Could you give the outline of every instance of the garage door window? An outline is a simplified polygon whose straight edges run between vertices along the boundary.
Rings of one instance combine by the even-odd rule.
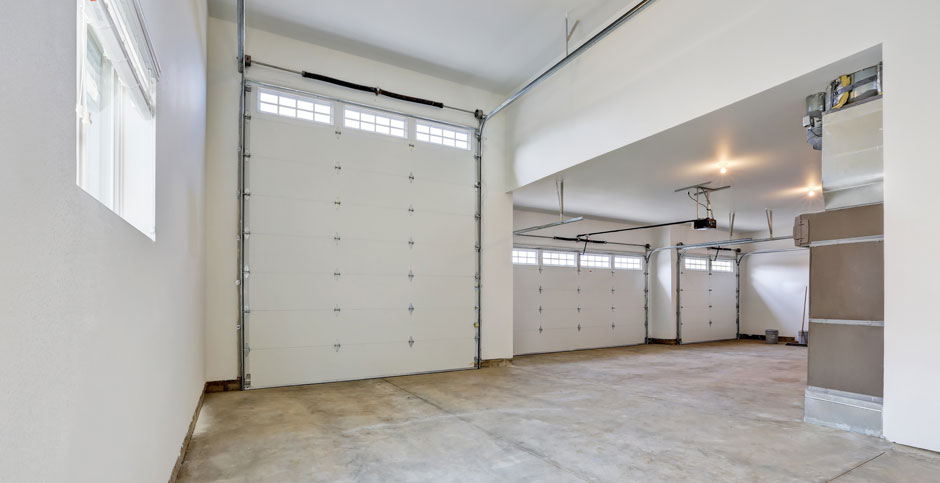
[[[360,109],[345,107],[344,126],[346,127],[401,138],[406,138],[405,130],[406,124],[405,119],[375,113]]]
[[[707,258],[691,257],[686,257],[684,260],[684,267],[686,270],[697,271],[707,271],[708,269]]]
[[[614,259],[614,268],[622,270],[642,270],[642,257],[634,257],[616,256]]]
[[[260,112],[279,115],[285,117],[305,120],[328,124],[333,124],[332,114],[333,108],[331,104],[295,96],[290,96],[275,92],[262,90],[259,94],[259,103],[258,108]]]
[[[524,265],[538,265],[537,250],[520,249],[513,249],[512,254],[512,260],[513,264]]]
[[[549,266],[576,267],[576,253],[572,252],[565,252],[543,251],[542,260],[543,265]]]
[[[711,260],[711,267],[713,272],[725,272],[730,273],[734,271],[733,264],[731,260],[722,260]]]
[[[581,257],[581,266],[588,268],[610,268],[610,256],[606,255],[584,254]]]
[[[458,148],[466,150],[470,150],[469,137],[469,131],[457,129],[449,127],[437,126],[418,121],[416,124],[416,140],[424,142]]]

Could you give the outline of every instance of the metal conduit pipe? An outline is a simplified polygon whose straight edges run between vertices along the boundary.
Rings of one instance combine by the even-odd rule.
[[[238,219],[237,224],[237,286],[238,316],[237,324],[238,362],[240,387],[243,391],[248,388],[245,363],[247,346],[245,312],[245,210],[246,206],[245,193],[246,185],[245,170],[246,104],[246,80],[244,47],[245,35],[245,5],[244,0],[237,0],[238,71],[240,76],[238,147],[237,160]]]
[[[529,91],[534,88],[553,75],[559,70],[589,49],[598,42],[607,36],[654,1],[655,0],[642,0],[602,30],[589,39],[584,43],[507,99],[487,115],[486,118],[491,118],[509,106]]]
[[[749,238],[693,244],[687,245],[678,245],[659,247],[652,250],[650,254],[665,250],[676,249],[681,250],[701,248],[707,248],[739,245],[757,243],[785,240],[792,240],[793,236],[787,236],[781,237],[755,239]]]

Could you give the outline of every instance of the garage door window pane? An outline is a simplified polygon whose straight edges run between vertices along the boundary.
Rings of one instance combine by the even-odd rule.
[[[537,257],[537,250],[517,249],[513,249],[512,254],[512,260],[513,264],[526,265],[537,265],[538,262]]]
[[[684,267],[686,270],[697,271],[708,271],[707,258],[692,257],[688,257],[684,259]]]
[[[733,272],[733,264],[731,260],[713,260],[711,263],[713,273],[714,272]]]
[[[295,96],[285,95],[279,92],[269,91],[260,91],[258,98],[258,110],[263,113],[275,114],[279,116],[327,124],[333,124],[332,116],[333,108],[331,104],[311,99]]]
[[[606,255],[583,254],[581,257],[581,266],[591,268],[610,268],[610,256]]]
[[[614,268],[624,270],[642,270],[642,257],[636,257],[616,256],[614,259]]]
[[[576,267],[576,253],[572,252],[560,252],[544,251],[542,255],[542,264],[548,266]]]

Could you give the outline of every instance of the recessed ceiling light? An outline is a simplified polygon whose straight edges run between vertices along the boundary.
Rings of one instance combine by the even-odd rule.
[[[814,197],[816,194],[815,190],[811,189],[809,189],[807,194],[808,194],[809,197]]]
[[[720,168],[720,173],[722,174],[726,174],[728,170],[728,163],[726,162],[722,162],[719,164]]]

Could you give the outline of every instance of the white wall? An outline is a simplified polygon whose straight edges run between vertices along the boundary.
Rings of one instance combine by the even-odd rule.
[[[940,325],[928,315],[934,312],[930,292],[940,265],[940,257],[915,256],[940,230],[936,223],[923,221],[936,219],[932,195],[939,168],[938,119],[920,95],[919,84],[939,74],[932,49],[940,43],[940,31],[935,26],[940,4],[929,0],[899,2],[855,1],[850,8],[835,0],[817,1],[670,0],[657,2],[521,100],[506,112],[508,144],[513,147],[510,188],[520,186],[702,115],[876,45],[882,44],[886,83],[884,130],[885,173],[886,297],[884,435],[889,440],[940,451],[940,386],[930,383],[933,368],[940,366],[940,354],[930,343],[940,338]],[[838,21],[819,12],[839,10]]]
[[[0,44],[2,51],[0,141],[4,174],[0,179],[0,220],[4,220],[0,248],[4,273],[0,279],[0,375],[4,389],[0,402],[0,479],[14,481],[167,482],[203,387],[204,254],[205,50],[206,7],[197,0],[145,0],[141,2],[163,70],[157,92],[156,159],[156,241],[152,241],[76,186],[76,2],[46,1],[6,2],[0,25]]]
[[[237,114],[239,78],[236,69],[236,33],[234,23],[210,17],[208,40],[209,58],[207,150],[207,242],[212,248],[207,257],[206,324],[206,380],[233,380],[238,374],[236,265]],[[263,31],[248,28],[245,50],[257,60],[296,69],[305,69],[363,84],[380,86],[393,91],[442,101],[446,104],[471,109],[487,109],[499,101],[497,96],[480,90]],[[484,134],[483,291],[483,359],[512,357],[512,269],[510,256],[512,212],[511,195],[504,193],[505,179],[503,120],[496,120],[487,126]],[[248,69],[250,78],[371,104],[396,110],[474,126],[477,121],[470,115],[410,104],[312,81],[258,66]]]
[[[804,309],[804,293],[809,281],[809,250],[758,254],[746,256],[741,263],[740,330],[742,334],[763,335],[767,329],[778,329],[780,336],[796,337],[802,326],[804,330],[808,330],[808,304]],[[791,239],[754,245],[742,245],[744,252],[795,248]]]
[[[940,337],[940,325],[936,315],[936,278],[940,270],[940,258],[930,247],[940,234],[937,218],[935,197],[936,181],[940,176],[940,119],[917,93],[921,80],[940,76],[940,65],[936,61],[936,48],[940,43],[940,33],[935,20],[940,17],[940,2],[919,1],[915,2],[892,2],[883,22],[891,27],[884,45],[887,93],[884,103],[885,203],[885,321],[884,434],[887,439],[940,452],[940,384],[936,383],[940,357],[936,344]]]

